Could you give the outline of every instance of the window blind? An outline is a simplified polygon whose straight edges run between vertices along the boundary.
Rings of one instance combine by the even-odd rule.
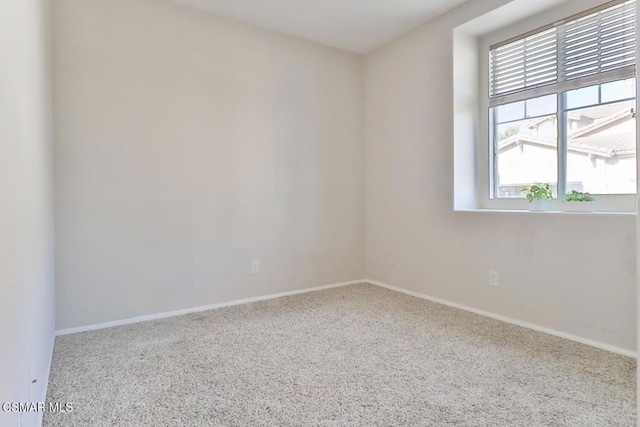
[[[492,97],[550,84],[556,82],[558,78],[558,36],[556,28],[551,28],[497,48],[491,51],[490,74],[490,85]]]
[[[636,7],[635,0],[617,0],[594,9],[491,47],[489,54],[489,95],[492,105],[569,90],[584,86],[631,77],[635,76],[636,54]]]

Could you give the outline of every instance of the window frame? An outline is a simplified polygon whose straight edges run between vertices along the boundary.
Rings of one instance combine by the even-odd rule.
[[[584,6],[576,5],[572,15],[561,8],[555,11],[539,14],[521,23],[497,30],[478,39],[479,66],[478,87],[480,91],[476,146],[476,191],[478,208],[493,210],[529,210],[529,204],[525,199],[513,198],[495,198],[497,181],[494,173],[498,172],[496,165],[494,131],[492,127],[492,108],[489,96],[490,85],[489,80],[490,71],[489,52],[495,45],[508,42],[548,27],[548,22],[567,22],[579,15],[586,16],[600,9],[610,7],[623,1],[596,1]],[[561,91],[544,88],[532,96],[533,91],[526,91],[518,100],[518,94],[508,96],[508,103],[557,93],[558,139],[558,194],[560,198],[564,193],[566,182],[567,161],[566,138],[562,137],[560,126],[564,127],[564,122],[566,107],[566,91],[636,77],[635,73],[631,75],[623,74],[604,79],[586,79],[564,84]],[[590,203],[593,212],[611,213],[636,211],[636,194],[598,194],[595,202]],[[560,211],[562,200],[555,199],[550,204],[550,210]],[[640,170],[636,172],[640,175]]]

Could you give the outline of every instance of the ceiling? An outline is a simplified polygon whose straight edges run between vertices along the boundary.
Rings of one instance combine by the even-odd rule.
[[[429,20],[465,2],[467,0],[170,0],[175,3],[195,8],[228,18],[353,52],[363,54],[402,35]]]

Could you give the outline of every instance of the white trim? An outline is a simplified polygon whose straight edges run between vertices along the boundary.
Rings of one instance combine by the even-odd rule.
[[[411,296],[423,299],[454,308],[459,309],[490,318],[532,330],[583,344],[628,357],[637,358],[638,354],[636,352],[574,335],[523,321],[496,314],[449,301],[429,296],[397,287],[373,280],[363,280],[367,283]]]
[[[235,306],[289,296],[308,293],[347,286],[366,282],[362,280],[351,281],[333,284],[279,293],[220,303],[216,303],[208,305],[172,311],[140,316],[102,323],[71,328],[56,330],[55,335],[59,336],[114,327],[155,320],[179,316],[194,313],[212,310],[220,308]]]
[[[45,376],[43,379],[44,382],[43,395],[37,399],[31,398],[32,401],[37,402],[46,402],[48,394],[48,387],[51,370],[53,359],[53,354],[55,343],[55,333],[51,337],[51,341],[47,359],[46,371],[44,372]],[[42,425],[43,417],[44,413],[39,411],[37,423],[38,427]]]
[[[173,311],[141,316],[103,323],[72,328],[57,330],[54,335],[58,336],[96,330],[173,317],[194,313],[273,299],[287,296],[291,296],[336,288],[365,283],[426,300],[511,324],[543,333],[583,344],[628,357],[637,358],[636,352],[556,330],[474,308],[442,299],[429,296],[369,279],[363,279],[322,286],[244,299]]]

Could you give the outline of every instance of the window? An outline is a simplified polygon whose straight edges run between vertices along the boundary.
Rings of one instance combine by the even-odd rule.
[[[571,190],[618,195],[636,193],[636,28],[635,1],[618,0],[490,47],[489,53],[489,122],[492,158],[491,165],[491,199],[521,198],[520,188],[536,183],[549,183],[557,197]]]

